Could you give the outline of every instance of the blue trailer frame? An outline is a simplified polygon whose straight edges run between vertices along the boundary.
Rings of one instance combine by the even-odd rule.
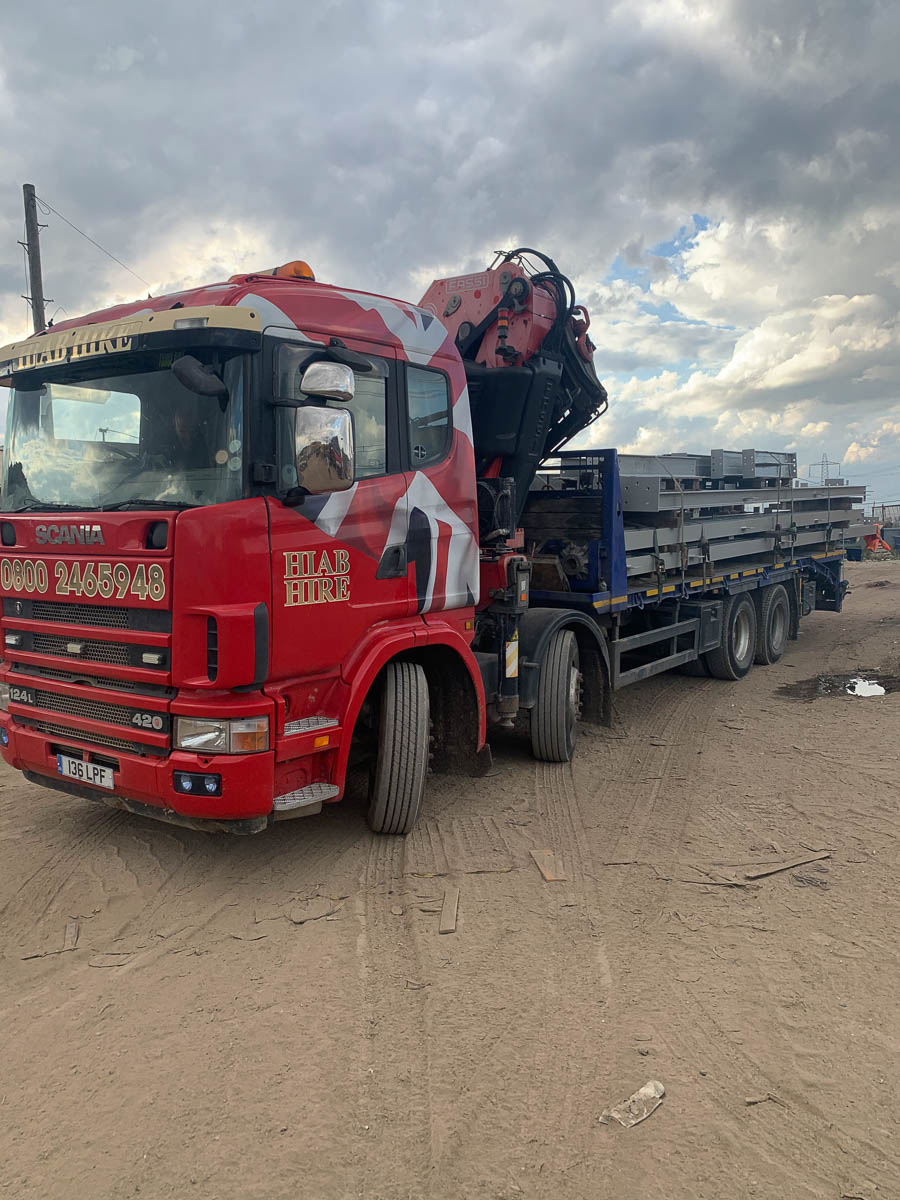
[[[617,450],[590,450],[592,467],[599,470],[601,486],[596,493],[601,509],[601,537],[589,540],[586,579],[574,581],[570,590],[558,591],[532,588],[531,605],[576,611],[589,615],[609,626],[610,681],[614,689],[697,659],[705,651],[702,607],[697,602],[722,601],[732,594],[759,589],[778,583],[787,583],[792,605],[791,637],[796,637],[801,613],[813,608],[840,612],[847,585],[842,579],[843,548],[806,555],[781,555],[773,548],[771,562],[746,564],[730,572],[704,566],[699,578],[695,568],[681,571],[680,577],[660,572],[656,579],[635,588],[628,583],[625,528]],[[626,637],[619,636],[622,615],[648,611],[672,612],[673,621]],[[652,662],[629,670],[620,670],[622,655],[657,643],[670,651]],[[804,601],[802,580],[815,584],[813,594]],[[694,643],[686,649],[682,643],[686,638]]]

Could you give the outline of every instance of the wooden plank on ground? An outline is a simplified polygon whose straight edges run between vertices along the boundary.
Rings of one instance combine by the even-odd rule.
[[[457,926],[457,919],[460,888],[453,886],[449,886],[445,889],[439,925],[439,934],[455,933]]]
[[[831,851],[825,851],[811,856],[809,855],[792,859],[768,866],[763,869],[752,871],[744,872],[745,879],[752,880],[761,878],[799,866],[831,857]]]
[[[549,850],[531,850],[530,854],[546,882],[565,881],[567,877],[553,852]]]

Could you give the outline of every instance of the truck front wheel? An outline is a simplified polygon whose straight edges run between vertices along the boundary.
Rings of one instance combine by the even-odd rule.
[[[785,648],[790,626],[790,603],[787,591],[782,584],[766,586],[762,591],[759,613],[759,625],[756,644],[755,662],[764,665],[774,664],[782,658]]]
[[[757,611],[752,599],[746,592],[728,596],[724,607],[722,645],[706,654],[706,662],[710,673],[713,677],[728,680],[736,680],[745,676],[752,666],[756,649],[757,631]]]
[[[574,633],[569,630],[559,630],[552,635],[540,669],[537,702],[531,712],[531,737],[533,754],[538,760],[554,762],[571,761],[574,752],[577,722],[580,712],[581,680],[577,642]]]
[[[423,800],[428,763],[430,723],[428,686],[423,667],[411,661],[390,662],[385,668],[380,701],[377,756],[367,818],[372,831],[385,834],[407,834],[415,825]]]

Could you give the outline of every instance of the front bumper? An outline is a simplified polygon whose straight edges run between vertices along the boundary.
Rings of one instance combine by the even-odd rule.
[[[274,751],[242,755],[203,756],[176,750],[163,757],[142,756],[99,747],[70,736],[54,738],[19,723],[8,713],[0,713],[0,727],[6,732],[1,756],[9,765],[25,773],[27,777],[46,786],[122,808],[182,824],[205,823],[253,822],[254,829],[235,829],[234,832],[255,832],[271,819],[274,791]],[[57,748],[74,752],[90,761],[115,762],[113,791],[64,780],[57,772]],[[174,791],[174,772],[216,773],[222,777],[221,795],[187,794]]]

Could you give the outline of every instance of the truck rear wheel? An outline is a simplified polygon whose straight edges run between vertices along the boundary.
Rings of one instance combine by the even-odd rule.
[[[728,680],[736,680],[745,676],[752,666],[756,649],[757,627],[757,612],[752,599],[746,592],[727,597],[723,615],[723,640],[719,647],[707,653],[706,662],[710,673],[713,677]]]
[[[574,634],[571,630],[559,630],[552,636],[541,666],[537,702],[531,712],[531,737],[533,754],[540,761],[563,762],[572,760],[575,746],[577,722],[580,712],[581,677],[579,669],[578,645]]]
[[[790,603],[787,591],[781,583],[762,588],[756,644],[755,663],[767,665],[773,664],[782,658],[788,637],[790,625]]]
[[[428,685],[424,671],[416,662],[390,662],[384,669],[384,681],[380,701],[377,756],[367,818],[372,831],[385,834],[407,834],[415,825],[423,800],[428,762],[430,722]]]

